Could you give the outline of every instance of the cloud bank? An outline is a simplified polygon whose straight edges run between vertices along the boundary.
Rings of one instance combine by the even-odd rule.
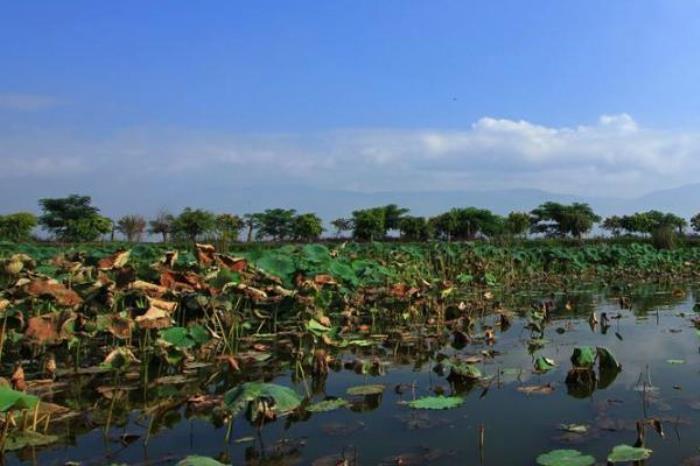
[[[348,129],[302,134],[235,134],[191,131],[178,128],[132,128],[97,139],[47,133],[26,135],[16,132],[0,139],[0,162],[11,169],[0,171],[0,180],[22,176],[27,187],[62,178],[72,178],[76,191],[82,191],[81,180],[100,178],[103,183],[132,180],[134,190],[143,182],[172,187],[172,183],[186,183],[188,189],[197,190],[213,183],[251,186],[260,185],[273,186],[277,183],[360,191],[488,190],[514,188],[533,188],[562,193],[632,197],[654,190],[695,182],[700,169],[700,132],[646,128],[638,124],[629,114],[602,115],[594,124],[571,127],[550,127],[526,121],[484,117],[462,130],[418,129]]]

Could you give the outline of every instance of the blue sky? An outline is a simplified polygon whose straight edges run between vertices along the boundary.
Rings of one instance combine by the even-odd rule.
[[[143,183],[199,190],[213,183],[251,186],[280,184],[365,191],[403,190],[533,188],[578,194],[594,190],[610,196],[630,196],[695,181],[700,156],[700,3],[691,1],[350,1],[237,2],[143,1],[5,2],[0,20],[0,159],[8,169],[0,177],[8,190],[20,186],[32,204],[38,196],[78,190],[104,198],[114,195],[102,177],[108,175],[110,183],[133,189]]]

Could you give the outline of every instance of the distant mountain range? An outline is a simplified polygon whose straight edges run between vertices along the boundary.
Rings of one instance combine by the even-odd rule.
[[[393,203],[409,208],[412,214],[430,216],[456,207],[475,206],[489,209],[500,214],[506,214],[511,211],[528,211],[546,201],[569,202],[588,202],[599,215],[623,214],[652,209],[670,211],[687,218],[700,211],[700,183],[650,193],[637,198],[629,199],[561,194],[532,189],[512,189],[489,191],[466,190],[462,191],[392,192],[379,192],[367,193],[337,190],[328,190],[296,186],[234,187],[222,185],[190,190],[177,184],[166,190],[151,191],[148,186],[137,186],[113,191],[103,187],[95,187],[93,193],[82,189],[75,192],[92,195],[95,203],[107,215],[114,218],[129,213],[138,213],[150,217],[162,208],[176,213],[186,206],[199,207],[219,212],[247,213],[276,207],[293,208],[300,212],[315,212],[327,221],[340,217],[349,216],[353,210]],[[38,210],[37,202],[38,197],[66,195],[70,192],[58,194],[54,190],[38,194],[36,199],[26,199],[22,196],[11,195],[0,187],[0,194],[3,199],[0,212],[9,212],[19,210]]]

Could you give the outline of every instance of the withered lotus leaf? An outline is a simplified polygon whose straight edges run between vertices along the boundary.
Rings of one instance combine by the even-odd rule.
[[[210,244],[200,244],[195,244],[197,261],[201,265],[208,266],[212,265],[215,261],[215,257],[216,251],[214,246]]]
[[[123,267],[128,261],[131,251],[129,250],[122,250],[116,252],[112,255],[101,259],[98,262],[98,268],[102,270],[109,270]]]
[[[67,288],[62,284],[54,280],[42,279],[35,279],[25,286],[24,290],[29,296],[38,297],[51,296],[56,302],[56,303],[62,306],[72,307],[81,304],[82,300],[80,296],[73,290]]]
[[[237,257],[234,257],[222,254],[217,254],[216,258],[220,266],[229,270],[233,272],[241,272],[245,270],[248,264],[246,259]]]

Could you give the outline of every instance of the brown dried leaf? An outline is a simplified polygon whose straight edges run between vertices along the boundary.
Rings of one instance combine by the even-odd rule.
[[[109,332],[111,333],[116,337],[122,339],[127,339],[131,337],[134,326],[134,321],[127,317],[123,317],[116,315],[110,316],[110,323],[108,327]]]
[[[231,271],[236,272],[240,272],[244,271],[247,267],[247,260],[244,258],[239,258],[221,254],[217,254],[216,257],[220,265],[221,266]]]
[[[25,286],[24,291],[29,295],[35,297],[42,297],[49,296],[53,298],[58,305],[72,307],[81,304],[82,300],[76,292],[53,280],[39,279],[35,279]]]
[[[40,316],[36,316],[29,319],[27,324],[27,328],[25,332],[25,337],[35,342],[45,344],[43,343],[53,344],[61,340],[58,327],[59,313],[49,313]]]
[[[160,297],[169,291],[167,287],[158,285],[140,280],[136,280],[131,284],[131,288],[141,290],[145,292],[148,296],[155,297]]]
[[[210,244],[200,244],[195,244],[197,261],[201,265],[207,266],[211,266],[215,262],[215,258],[216,250],[214,246]]]
[[[25,374],[21,364],[17,364],[13,373],[11,377],[11,384],[13,389],[20,391],[26,390],[27,386],[25,379]]]
[[[128,261],[130,254],[131,250],[119,250],[112,255],[101,259],[98,262],[98,268],[101,270],[109,270],[123,267]]]

